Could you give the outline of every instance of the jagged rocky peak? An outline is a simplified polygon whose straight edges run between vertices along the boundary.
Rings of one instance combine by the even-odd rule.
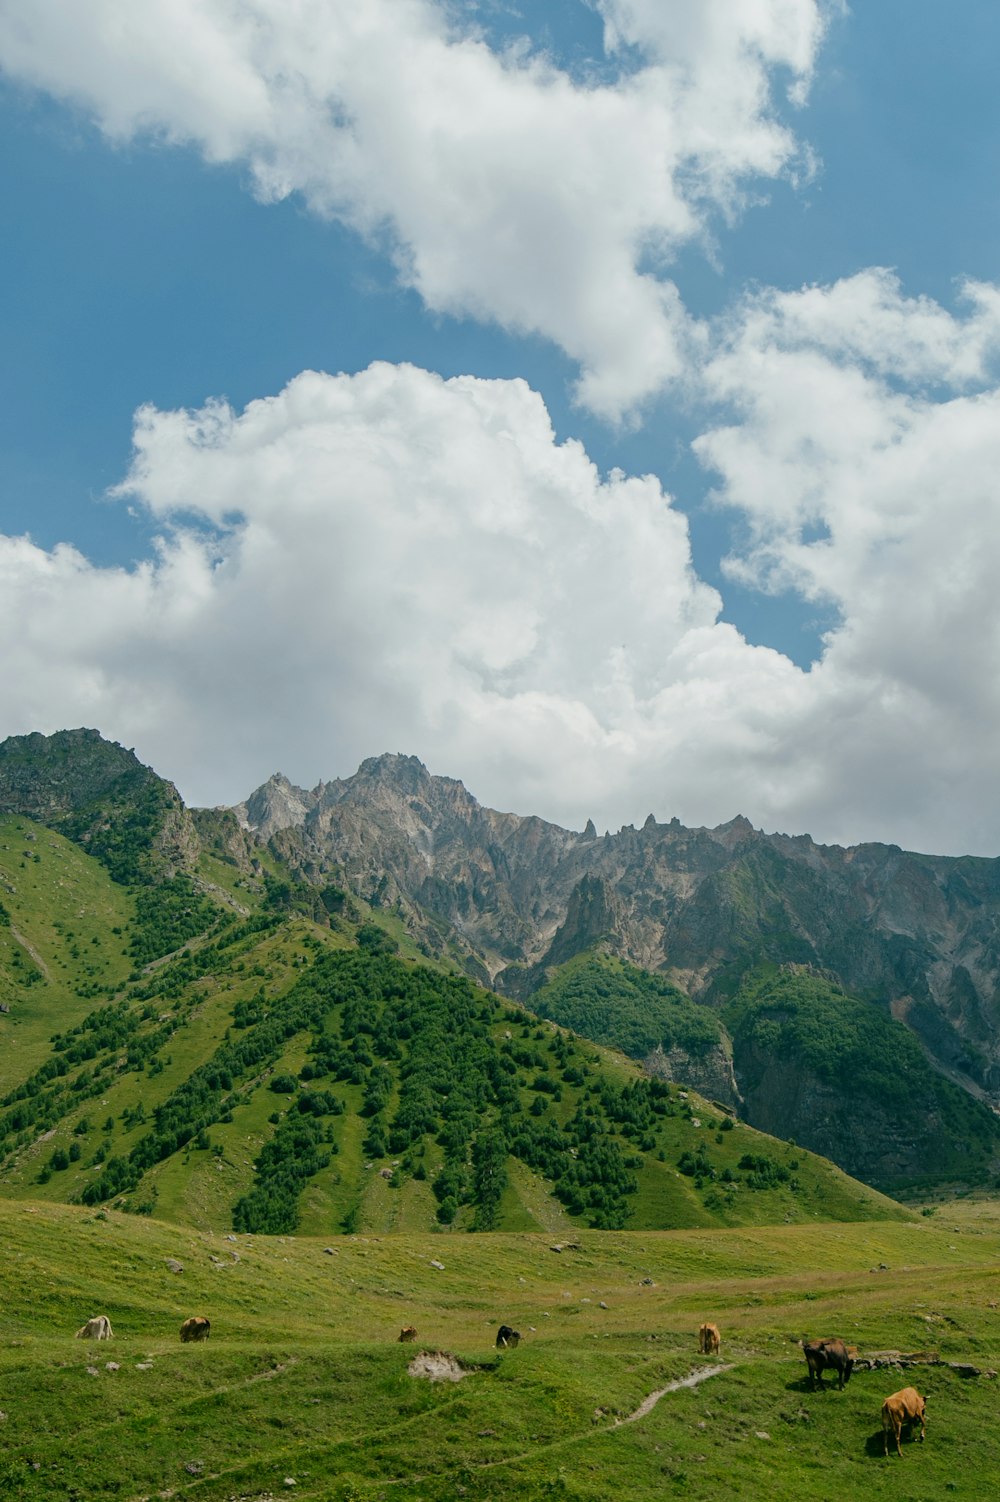
[[[386,783],[402,792],[418,794],[432,779],[426,767],[417,756],[400,753],[384,753],[378,756],[365,759],[350,782],[357,784],[374,781]]]
[[[749,819],[742,815],[738,815],[728,822],[715,827],[709,832],[714,839],[731,850],[744,841],[755,836],[757,832]]]
[[[275,773],[262,785],[253,792],[244,804],[238,806],[236,812],[241,824],[250,829],[265,842],[283,829],[301,826],[317,801],[318,791],[310,793],[292,784],[283,774]]]
[[[622,908],[611,885],[599,875],[587,874],[575,886],[569,896],[565,921],[557,930],[543,964],[549,966],[561,964],[582,951],[598,945],[615,947],[623,926]]]

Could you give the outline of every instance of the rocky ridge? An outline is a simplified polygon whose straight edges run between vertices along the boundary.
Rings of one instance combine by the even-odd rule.
[[[748,969],[761,961],[815,966],[907,1023],[942,1070],[979,1096],[1000,1102],[1000,860],[927,856],[876,843],[847,848],[818,845],[807,835],[765,834],[740,817],[711,829],[654,820],[599,836],[591,823],[580,834],[532,817],[494,811],[479,804],[459,781],[431,775],[415,756],[385,755],[364,761],[356,774],[305,791],[275,776],[234,811],[249,833],[264,840],[281,836],[282,852],[308,879],[334,872],[355,894],[401,915],[429,955],[450,950],[470,971],[510,995],[529,997],[552,967],[591,945],[667,976],[695,997],[721,1005]]]

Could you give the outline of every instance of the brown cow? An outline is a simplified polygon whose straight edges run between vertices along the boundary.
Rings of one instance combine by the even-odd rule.
[[[185,1320],[180,1329],[180,1337],[183,1342],[200,1341],[209,1338],[210,1330],[210,1320],[203,1316],[194,1316]]]
[[[886,1399],[882,1406],[881,1414],[883,1431],[884,1455],[888,1456],[888,1432],[891,1425],[898,1453],[901,1457],[900,1437],[903,1424],[908,1424],[912,1435],[912,1426],[919,1421],[921,1428],[920,1439],[923,1443],[925,1436],[925,1420],[926,1398],[920,1395],[914,1387],[907,1387],[897,1392]]]
[[[113,1339],[113,1332],[109,1318],[105,1315],[91,1317],[76,1333],[75,1338],[95,1340]]]
[[[412,1342],[416,1340],[417,1332],[415,1326],[409,1325],[401,1328],[398,1338],[398,1343]]]
[[[717,1325],[706,1322],[699,1327],[699,1352],[706,1354],[719,1354],[720,1348],[720,1332]]]
[[[840,1338],[834,1338],[804,1343],[803,1348],[808,1368],[810,1382],[812,1386],[824,1386],[822,1372],[828,1368],[838,1372],[838,1389],[843,1390],[850,1378],[854,1363],[853,1356]]]

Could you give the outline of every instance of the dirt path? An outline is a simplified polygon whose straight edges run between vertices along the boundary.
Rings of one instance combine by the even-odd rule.
[[[616,1421],[616,1426],[633,1422],[647,1415],[664,1396],[682,1389],[692,1388],[704,1381],[732,1369],[732,1364],[721,1364],[696,1370],[684,1378],[673,1381],[664,1387],[651,1393],[632,1414]]]
[[[698,1369],[648,1395],[633,1413],[608,1425],[593,1425],[586,1429],[565,1435],[525,1452],[510,1454],[476,1464],[469,1468],[479,1473],[539,1460],[541,1456],[613,1432],[617,1427],[636,1421],[649,1413],[661,1398],[674,1392],[695,1387],[706,1380],[733,1369],[733,1364],[722,1364]],[[235,1479],[247,1463],[241,1460],[174,1489],[177,1497],[194,1495],[205,1482],[222,1480],[229,1474]],[[291,1473],[302,1458],[302,1447],[294,1446],[271,1452],[267,1457],[268,1464]],[[403,1476],[380,1478],[379,1485],[386,1492],[394,1488],[411,1486],[428,1478],[409,1473]],[[382,1439],[389,1433],[400,1434],[410,1427],[426,1423],[426,1415],[421,1412],[379,1431]],[[334,1440],[326,1448],[356,1448],[364,1444],[366,1434],[362,1432]],[[272,1493],[247,1492],[243,1502],[276,1502]],[[253,1382],[279,1375],[279,1370],[251,1375],[245,1382]],[[446,1416],[448,1403],[434,1410],[437,1421]],[[129,1502],[147,1502],[144,1496],[131,1498]],[[318,1494],[306,1492],[306,1496]]]

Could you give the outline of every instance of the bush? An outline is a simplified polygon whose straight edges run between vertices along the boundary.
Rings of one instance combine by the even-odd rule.
[[[269,1087],[272,1092],[280,1094],[291,1094],[295,1092],[297,1088],[297,1082],[294,1077],[288,1074],[281,1074],[273,1077],[269,1083]]]

